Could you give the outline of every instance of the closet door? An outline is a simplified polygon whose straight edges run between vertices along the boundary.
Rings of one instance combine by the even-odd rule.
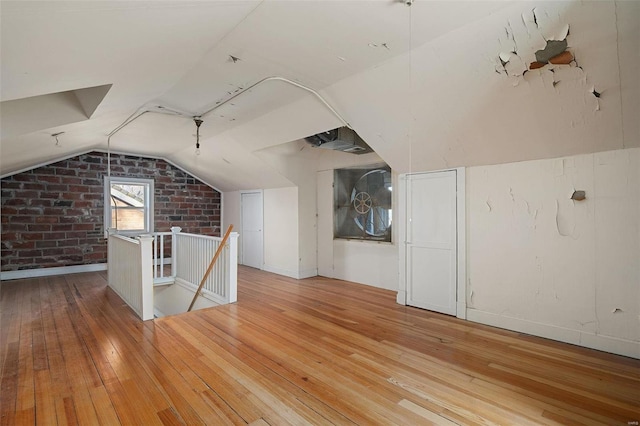
[[[262,192],[243,192],[241,195],[241,212],[242,228],[241,232],[242,246],[242,251],[241,264],[260,269],[263,267],[263,196]]]
[[[407,219],[406,228],[407,232],[406,249],[407,304],[413,306],[451,315],[456,315],[457,255],[456,205],[456,171],[439,172],[407,175]]]

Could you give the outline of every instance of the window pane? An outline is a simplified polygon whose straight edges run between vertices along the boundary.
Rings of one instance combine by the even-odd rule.
[[[146,208],[145,204],[146,196],[145,198],[146,185],[138,184],[111,183],[111,203],[111,227],[118,230],[127,231],[138,230],[145,231],[145,212]]]

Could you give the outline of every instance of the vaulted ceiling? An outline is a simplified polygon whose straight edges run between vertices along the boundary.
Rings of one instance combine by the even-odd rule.
[[[316,95],[298,85],[315,90],[397,172],[433,170],[448,167],[498,163],[640,146],[640,2],[616,1],[509,2],[416,0],[408,7],[405,0],[213,1],[1,1],[1,110],[0,173],[4,175],[95,148],[164,157],[222,190],[277,187],[297,184],[282,163],[297,161],[322,167],[346,163],[352,155],[315,149],[298,140],[344,124]],[[565,40],[572,59],[569,64],[546,64],[535,70],[530,65],[549,40]],[[200,156],[195,154],[195,116],[202,116]],[[121,123],[146,111],[140,116],[108,138]],[[270,75],[288,80],[270,80],[245,90]]]

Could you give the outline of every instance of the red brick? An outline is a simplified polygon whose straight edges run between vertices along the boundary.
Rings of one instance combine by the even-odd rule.
[[[71,185],[78,185],[82,183],[82,179],[77,177],[62,176],[61,179],[61,183]]]
[[[35,222],[38,223],[57,223],[59,219],[57,218],[59,217],[51,216],[38,216],[35,218]]]
[[[28,257],[31,258],[38,257],[42,256],[42,251],[40,250],[21,250],[18,252],[18,256],[22,258]]]
[[[13,215],[18,213],[18,208],[10,206],[2,206],[1,211],[3,215]]]
[[[64,254],[82,254],[82,250],[81,248],[76,246],[77,247],[65,247],[63,250]]]
[[[9,262],[10,264],[17,265],[31,264],[33,260],[34,259],[28,258],[11,258]]]
[[[106,259],[106,257],[104,253],[98,253],[94,252],[92,253],[88,253],[83,256],[87,259],[98,260]]]
[[[32,216],[10,216],[8,220],[12,223],[24,224],[25,223],[33,223],[34,221],[34,217]],[[3,216],[3,218],[4,218],[8,216]]]
[[[30,183],[26,181],[23,185],[23,189],[28,190],[39,190],[37,191],[45,190],[45,183],[35,182]]]
[[[33,232],[26,234],[22,234],[22,239],[25,240],[41,240],[43,234],[40,232]]]
[[[61,194],[60,192],[47,192],[43,191],[40,195],[41,198],[52,199],[56,199],[60,198]]]
[[[57,224],[52,224],[51,228],[53,232],[54,231],[69,231],[73,229],[73,224],[65,224],[59,223]]]
[[[39,196],[39,192],[35,190],[20,190],[19,193],[20,198],[26,199],[33,198],[38,198]]]
[[[84,230],[94,230],[95,228],[96,227],[92,224],[88,224],[78,223],[73,225],[73,230],[77,231]]]
[[[28,207],[24,207],[19,209],[17,213],[21,215],[39,215],[43,213],[43,210],[41,209],[31,207],[31,208]],[[6,212],[2,212],[5,213],[6,215]]]
[[[89,191],[89,186],[85,185],[69,185],[69,191],[75,193],[84,193]]]
[[[15,250],[20,249],[31,249],[36,248],[36,241],[25,241],[23,242],[13,242],[11,247]]]
[[[86,201],[82,200],[84,201],[75,201],[73,205],[76,208],[87,208],[92,207],[94,203],[90,201]]]
[[[55,170],[55,174],[57,175],[72,176],[76,176],[77,174],[76,170],[68,168],[62,167],[56,167]]]
[[[27,227],[29,232],[40,231],[50,231],[52,225],[50,224],[29,224]]]
[[[65,232],[66,238],[84,238],[86,235],[86,231],[74,231],[70,232]]]
[[[52,247],[50,248],[45,248],[42,250],[43,254],[43,256],[56,256],[60,255],[65,254],[64,250],[66,249],[56,247]]]
[[[80,221],[80,219],[79,217],[69,216],[64,216],[60,217],[60,223],[76,223]]]
[[[42,175],[37,177],[37,181],[44,182],[56,183],[60,183],[60,178],[61,177],[57,176]]]
[[[52,240],[57,242],[65,239],[67,236],[65,232],[55,231],[54,232],[50,232],[45,234],[43,234],[43,239],[46,240]]]
[[[43,248],[56,247],[57,245],[56,241],[50,240],[52,241],[43,240],[45,241],[36,241],[35,243],[35,247],[39,248]],[[35,242],[30,242],[33,243]]]
[[[5,206],[19,206],[26,205],[26,203],[24,199],[20,198],[14,198],[3,201],[3,209],[4,207]]]
[[[31,174],[25,173],[20,173],[22,174],[17,174],[13,176],[13,179],[17,181],[32,182],[38,180],[36,176]]]
[[[30,206],[51,206],[53,202],[49,199],[50,200],[46,200],[34,199],[35,200],[30,200],[29,203]]]
[[[47,207],[43,209],[43,214],[49,216],[62,216],[66,213],[64,213],[64,209],[57,207]]]
[[[67,192],[68,190],[68,185],[64,184],[50,184],[48,185],[47,186],[47,190],[50,191],[56,191]]]
[[[3,191],[2,228],[5,234],[15,234],[12,243],[22,242],[25,248],[32,249],[35,241],[35,247],[44,250],[58,250],[34,259],[20,258],[20,264],[8,265],[3,257],[3,269],[12,268],[46,267],[101,262],[105,260],[107,247],[102,237],[102,215],[104,166],[106,162],[106,154],[94,153],[57,162],[52,165],[6,178],[2,182],[2,188],[12,191]],[[140,173],[137,177],[151,176],[156,182],[155,230],[168,230],[171,225],[181,226],[188,232],[211,233],[220,224],[215,222],[215,218],[220,216],[220,194],[208,186],[161,160],[126,156],[112,155],[113,175],[128,175],[138,169]],[[15,206],[31,206],[24,209],[21,217],[49,217],[41,220],[61,220],[53,223],[13,223],[9,220],[18,214]],[[93,251],[85,254],[77,253],[79,244],[90,244]],[[184,216],[184,220],[175,223],[169,220],[169,216]],[[54,200],[58,204],[66,204],[69,200],[74,203],[70,206],[54,208]],[[44,207],[46,215],[40,214],[37,207]],[[41,196],[35,191],[43,191]],[[47,247],[55,243],[57,247]],[[66,247],[67,254],[62,253]]]
[[[9,180],[10,178],[6,179],[8,180],[2,182],[2,185],[1,185],[3,189],[22,189],[23,187],[23,183]]]

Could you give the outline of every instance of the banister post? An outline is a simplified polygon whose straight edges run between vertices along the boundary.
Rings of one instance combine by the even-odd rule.
[[[152,244],[154,239],[153,235],[144,234],[137,237],[140,242],[141,276],[141,297],[142,307],[141,312],[143,321],[153,319],[154,315],[154,299],[153,276],[153,261]]]
[[[239,234],[236,232],[231,232],[229,239],[229,255],[228,276],[226,277],[226,281],[229,285],[228,290],[228,303],[235,303],[237,300],[237,282],[238,260],[238,245],[237,243]]]
[[[177,226],[171,228],[172,235],[171,246],[171,256],[172,262],[171,271],[171,275],[174,280],[177,275],[177,256],[178,258],[177,251],[177,234],[181,232],[182,228]]]
[[[107,236],[107,276],[108,274],[107,281],[110,286],[112,284],[113,272],[112,266],[113,258],[113,250],[112,245],[110,241],[112,235],[116,234],[116,229],[109,227],[106,232]]]

